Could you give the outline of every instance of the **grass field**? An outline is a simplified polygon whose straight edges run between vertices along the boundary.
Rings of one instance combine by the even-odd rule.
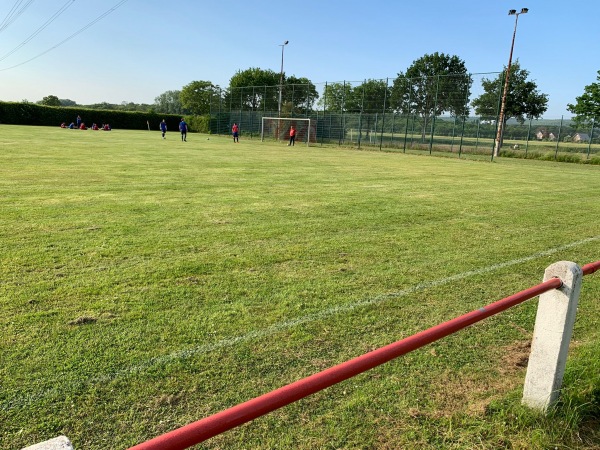
[[[582,264],[600,260],[600,166],[498,158],[490,162],[313,146],[276,144],[191,134],[185,144],[172,132],[162,141],[159,132],[62,130],[58,128],[0,127],[0,353],[0,449],[18,449],[65,433],[78,449],[123,449],[475,309],[540,282],[545,268],[554,261],[569,260]],[[547,418],[527,410],[519,404],[537,303],[535,299],[450,337],[205,442],[199,449],[395,449],[600,448],[600,274],[585,277],[561,401]]]

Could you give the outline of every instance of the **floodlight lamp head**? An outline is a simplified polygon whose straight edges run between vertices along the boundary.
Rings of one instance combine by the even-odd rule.
[[[522,8],[521,12],[519,13],[524,14],[528,12],[528,8]]]
[[[283,44],[283,45],[287,45],[289,42],[287,39]]]
[[[514,15],[516,14],[516,10],[512,9],[510,11],[509,9],[508,15]]]

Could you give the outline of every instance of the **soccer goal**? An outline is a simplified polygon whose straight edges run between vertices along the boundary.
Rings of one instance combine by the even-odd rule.
[[[267,117],[262,117],[261,132],[261,141],[267,139],[278,140],[288,140],[290,128],[294,126],[296,130],[296,142],[301,143],[305,142],[308,147],[310,142],[316,142],[316,133],[310,118],[289,118]]]

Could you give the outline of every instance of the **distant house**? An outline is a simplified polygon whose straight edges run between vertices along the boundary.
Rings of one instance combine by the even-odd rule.
[[[573,142],[589,142],[590,140],[590,138],[588,134],[586,133],[581,133],[577,132],[573,137]]]
[[[543,129],[539,130],[538,130],[535,135],[537,140],[541,140],[546,139],[548,138],[548,134],[547,130]]]
[[[548,136],[548,138],[551,142],[552,141],[556,140],[556,135],[555,137],[554,133],[551,132]]]

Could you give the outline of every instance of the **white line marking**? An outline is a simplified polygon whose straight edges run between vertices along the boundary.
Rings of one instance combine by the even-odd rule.
[[[29,405],[39,400],[54,396],[62,398],[68,393],[87,385],[105,383],[120,377],[131,376],[156,366],[165,365],[173,361],[185,360],[196,355],[203,354],[242,343],[260,339],[302,324],[318,321],[335,315],[351,311],[358,308],[374,305],[393,299],[399,298],[425,289],[443,285],[473,276],[487,273],[555,254],[568,249],[595,241],[600,240],[600,236],[595,236],[554,248],[536,253],[525,257],[454,275],[438,280],[421,283],[409,288],[396,292],[383,294],[373,298],[345,305],[336,306],[323,311],[276,324],[262,330],[257,330],[238,336],[184,350],[179,351],[160,357],[152,358],[141,364],[90,379],[69,381],[60,386],[60,380],[68,378],[67,374],[61,374],[58,379],[54,381],[55,387],[36,394],[28,392],[24,395],[3,401],[0,405],[0,410],[6,411]]]

